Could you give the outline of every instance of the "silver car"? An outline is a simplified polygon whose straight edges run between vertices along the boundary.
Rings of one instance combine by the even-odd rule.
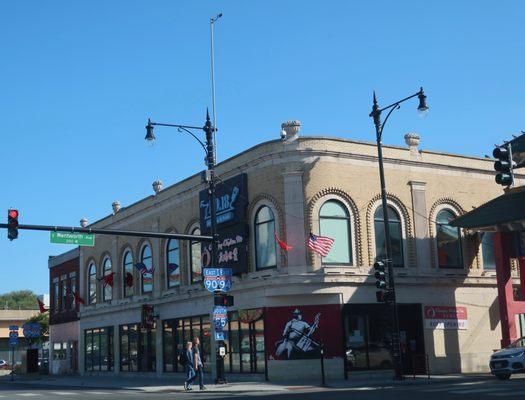
[[[491,356],[490,365],[491,373],[499,379],[504,380],[509,379],[511,375],[516,373],[525,372],[525,337],[521,337],[521,338],[513,342],[507,347],[496,352]]]

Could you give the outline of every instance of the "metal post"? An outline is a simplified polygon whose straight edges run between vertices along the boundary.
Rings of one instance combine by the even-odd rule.
[[[324,345],[321,344],[320,351],[321,370],[322,378],[322,386],[325,386],[326,384],[325,377],[324,358]]]
[[[12,347],[11,350],[11,381],[14,381],[15,365],[14,347]]]
[[[403,372],[399,338],[399,325],[397,305],[395,291],[394,274],[391,243],[388,220],[387,197],[386,187],[384,173],[382,150],[382,140],[381,113],[378,106],[375,94],[374,94],[372,114],[374,121],[376,133],[381,193],[381,198],[384,230],[386,249],[386,263],[388,272],[389,286],[389,294],[387,301],[391,309],[392,326],[391,339],[391,353],[395,371],[395,379],[402,380],[403,376]]]

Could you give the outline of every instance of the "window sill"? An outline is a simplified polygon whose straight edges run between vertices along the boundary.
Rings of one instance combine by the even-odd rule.
[[[357,267],[353,265],[347,264],[342,264],[338,265],[323,265],[322,270],[323,273],[329,275],[339,274],[340,275],[348,274],[349,275],[353,275],[357,273]]]

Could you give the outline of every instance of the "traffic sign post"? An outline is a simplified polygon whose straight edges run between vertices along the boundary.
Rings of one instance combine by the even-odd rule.
[[[70,232],[50,232],[50,243],[59,244],[67,244],[93,247],[95,244],[95,235],[93,234],[78,233]]]
[[[15,364],[14,353],[15,347],[17,347],[19,343],[18,337],[18,333],[19,327],[16,325],[12,325],[10,326],[9,327],[9,346],[11,349],[11,381],[15,380],[14,379],[14,370]]]

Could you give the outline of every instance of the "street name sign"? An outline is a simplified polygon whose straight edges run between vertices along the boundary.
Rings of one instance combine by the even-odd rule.
[[[50,243],[59,244],[68,244],[93,247],[95,243],[95,234],[90,234],[71,232],[50,232]]]

